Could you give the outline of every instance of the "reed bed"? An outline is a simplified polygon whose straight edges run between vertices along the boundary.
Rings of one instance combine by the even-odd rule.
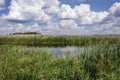
[[[18,35],[12,35],[10,36],[6,36],[0,37],[0,43],[1,45],[6,44],[18,45],[33,46],[86,46],[100,44],[115,44],[120,43],[120,38],[118,35],[117,37],[111,36],[48,36],[40,35],[42,36],[34,35],[28,35],[28,37],[25,36],[27,35],[20,35],[22,36]]]
[[[120,75],[119,77],[120,71],[120,37],[118,36],[68,36],[53,36],[33,35],[11,35],[9,36],[1,36],[0,39],[0,80],[120,80]],[[59,58],[49,51],[49,49],[43,48],[39,48],[44,46],[51,47],[74,46],[83,46],[85,47],[84,51],[74,55],[69,55],[65,57],[67,58]],[[27,50],[28,46],[33,48],[31,50]]]
[[[50,51],[45,48],[43,48],[33,47],[33,49],[29,51],[25,50],[26,46],[10,45],[1,45],[0,48],[0,80],[120,80],[120,75],[119,77],[120,71],[120,44],[118,43],[116,44],[103,44],[99,45],[89,46],[84,50],[82,54],[80,53],[79,55],[79,53],[73,56],[70,55],[65,58],[58,58],[53,55]]]

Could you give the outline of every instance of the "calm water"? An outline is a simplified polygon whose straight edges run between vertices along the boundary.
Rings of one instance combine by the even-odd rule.
[[[72,46],[68,46],[64,47],[35,47],[37,48],[33,47],[35,48],[31,47],[26,47],[26,51],[29,51],[35,49],[35,50],[39,49],[43,49],[43,48],[49,51],[55,55],[55,56],[60,57],[65,57],[67,55],[73,55],[79,53],[83,51],[83,48],[82,47]]]
[[[60,57],[65,57],[67,55],[74,54],[72,55],[79,53],[83,51],[83,48],[79,47],[75,46],[77,47],[73,46],[75,47],[69,46],[65,47],[57,47],[51,48],[53,47],[49,48],[48,49],[57,56]]]

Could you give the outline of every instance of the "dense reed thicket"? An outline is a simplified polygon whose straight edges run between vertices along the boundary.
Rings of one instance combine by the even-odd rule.
[[[10,35],[12,36],[6,36],[0,37],[0,80],[120,80],[120,75],[119,77],[120,71],[120,37],[109,36],[41,36],[29,36],[27,35],[23,36],[17,35],[19,36]],[[54,55],[50,51],[45,48],[39,48],[43,46],[48,46],[46,47],[53,46],[51,47],[60,46],[86,46],[86,47],[83,52],[73,55],[69,55],[65,58],[59,58]],[[33,48],[30,50],[26,50],[27,47],[30,46]]]
[[[29,51],[26,51],[25,48],[27,47],[23,46],[19,46],[5,45],[1,45],[0,48],[0,80],[120,80],[120,75],[119,77],[120,71],[120,45],[119,43],[117,44],[111,44],[113,45],[105,44],[88,47],[86,48],[82,54],[77,53],[79,54],[72,56],[69,55],[69,56],[65,58],[58,58],[56,57],[46,49],[44,48],[33,47],[33,49]]]
[[[3,44],[9,44],[20,45],[35,46],[68,46],[66,45],[75,46],[86,46],[90,45],[103,44],[107,43],[108,44],[115,44],[120,43],[120,37],[118,37],[110,36],[112,37],[108,36],[110,37],[106,36],[41,36],[43,35],[39,36],[21,36],[17,35],[19,36],[15,36],[11,35],[13,36],[0,37],[0,42],[1,46]]]

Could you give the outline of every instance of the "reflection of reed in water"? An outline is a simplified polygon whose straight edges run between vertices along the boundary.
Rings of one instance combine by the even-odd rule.
[[[53,48],[49,48],[51,52],[53,52],[57,57],[61,57],[65,58],[67,56],[77,54],[77,53],[82,51],[83,48],[79,47],[75,46],[77,47],[68,46],[66,47],[59,47]]]

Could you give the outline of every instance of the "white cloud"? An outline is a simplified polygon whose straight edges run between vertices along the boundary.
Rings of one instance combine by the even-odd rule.
[[[59,2],[58,0],[52,1],[54,0],[24,0],[26,1],[22,0],[12,0],[11,2],[11,6],[9,8],[10,10],[8,15],[4,17],[8,18],[6,19],[22,20],[33,20],[37,21],[38,20],[45,21],[49,21],[51,19],[55,18],[53,15],[56,14],[57,16],[56,18],[58,19],[75,19],[79,21],[79,23],[83,24],[84,25],[93,24],[101,21],[109,14],[106,12],[96,12],[90,11],[90,5],[86,4],[81,4],[78,6],[74,6],[76,7],[72,8],[68,5],[64,4],[61,5],[61,7],[59,7]]]
[[[93,11],[86,13],[83,17],[79,17],[81,18],[80,21],[81,19],[81,24],[85,25],[89,24],[93,24],[101,22],[101,21],[107,17],[108,13],[109,12],[91,12]]]
[[[57,14],[59,10],[59,7],[57,6],[51,6],[51,7],[44,9],[44,12],[50,15]]]
[[[94,25],[93,30],[97,32],[100,32],[106,34],[112,34],[112,33],[116,34],[120,34],[120,3],[117,2],[113,4],[110,8],[108,13],[109,13],[107,17],[105,18],[104,19],[104,20],[100,21],[102,22],[96,25]]]
[[[120,17],[120,3],[117,2],[113,4],[109,10],[109,11],[111,15],[116,17]]]
[[[37,24],[36,23],[32,25],[28,26],[26,26],[22,24],[18,23],[20,24],[16,24],[15,32],[30,32],[28,31],[33,32],[41,32],[41,27]]]
[[[2,6],[5,4],[5,0],[0,0],[0,11],[6,9]]]
[[[74,0],[72,1],[76,1],[83,2],[87,0]]]
[[[0,0],[0,5],[3,5],[5,1],[6,0]]]
[[[46,21],[50,19],[52,17],[50,16],[47,14],[46,14],[44,10],[46,9],[50,12],[47,13],[53,13],[55,12],[51,9],[56,9],[56,8],[59,3],[57,0],[55,0],[55,4],[53,1],[54,0],[12,0],[11,3],[11,5],[9,7],[10,10],[8,15],[4,17],[6,17],[8,19],[23,20],[39,20]]]
[[[59,24],[61,28],[65,29],[64,28],[70,29],[74,29],[78,28],[77,23],[73,20],[61,20]]]
[[[79,21],[79,23],[83,24],[81,25],[86,25],[98,23],[102,21],[106,16],[107,18],[107,16],[109,13],[105,11],[103,12],[95,12],[90,10],[90,5],[86,4],[81,4],[78,6],[73,7],[75,8],[71,8],[69,5],[63,4],[60,9],[59,15],[58,13],[59,18],[63,19],[67,19],[65,18],[70,19],[75,19]]]
[[[74,9],[77,14],[79,18],[78,19],[81,24],[86,25],[97,23],[98,23],[104,19],[106,16],[107,18],[108,12],[103,11],[105,12],[95,12],[90,10],[90,5],[86,4],[80,4],[79,6],[75,6]]]
[[[80,18],[81,17],[85,16],[86,13],[90,12],[90,5],[86,4],[80,4],[79,6],[75,6],[74,9],[74,10],[77,14]]]
[[[114,3],[109,10],[110,11],[101,11],[97,12],[93,11],[90,10],[90,5],[88,4],[82,4],[78,5],[73,8],[66,4],[61,4],[60,6],[60,2],[57,0],[12,0],[9,7],[10,12],[6,15],[4,14],[3,18],[0,17],[0,33],[5,31],[6,30],[8,32],[19,32],[32,31],[41,32],[45,34],[84,34],[109,33],[120,33],[120,16],[119,18],[120,12],[120,3]],[[15,22],[18,21],[20,20],[23,22]],[[6,21],[3,22],[2,19],[6,20]],[[27,22],[23,23],[25,22],[23,21],[29,21]],[[10,20],[13,20],[11,23]]]
[[[63,4],[60,9],[60,11],[58,15],[58,17],[63,19],[66,18],[77,18],[77,14],[75,12],[69,5]]]
[[[53,6],[57,6],[61,3],[57,0],[42,0],[44,1],[46,6],[49,7]]]
[[[42,8],[45,12],[46,13],[49,15],[49,14],[52,15],[50,14],[54,14],[58,13],[59,9],[59,4],[60,4],[58,0],[43,0],[45,4]]]
[[[120,17],[118,17],[108,16],[103,22],[95,25],[92,26],[94,27],[91,27],[93,31],[94,32],[104,34],[120,34]]]

